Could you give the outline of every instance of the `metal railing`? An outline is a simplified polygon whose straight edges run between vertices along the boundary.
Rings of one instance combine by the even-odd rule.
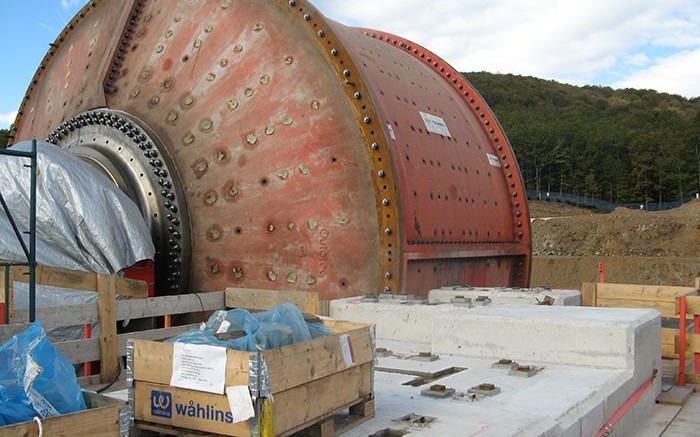
[[[537,200],[550,201],[560,203],[565,203],[574,206],[593,209],[605,212],[610,212],[617,208],[639,209],[649,211],[659,211],[673,209],[678,207],[696,198],[695,195],[685,197],[681,199],[671,202],[623,203],[624,204],[612,203],[604,200],[564,193],[554,192],[548,192],[541,190],[526,190],[528,199]]]

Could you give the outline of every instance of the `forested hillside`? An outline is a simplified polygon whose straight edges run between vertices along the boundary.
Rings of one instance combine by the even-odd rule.
[[[527,188],[569,193],[604,199],[615,203],[672,201],[700,191],[700,98],[690,99],[649,90],[614,90],[608,87],[588,86],[580,87],[529,77],[478,72],[463,74],[482,95],[499,119],[516,153]]]

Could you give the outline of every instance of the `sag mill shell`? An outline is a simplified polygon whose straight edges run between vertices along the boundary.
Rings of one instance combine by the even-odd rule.
[[[524,188],[515,157],[500,124],[479,94],[461,75],[433,53],[401,37],[374,30],[349,28],[326,18],[306,0],[97,0],[89,2],[52,43],[29,87],[15,123],[14,142],[39,137],[69,150],[103,172],[136,202],[149,224],[156,248],[156,294],[221,290],[227,287],[318,291],[323,300],[381,292],[425,295],[429,289],[445,285],[528,286],[532,239]]]

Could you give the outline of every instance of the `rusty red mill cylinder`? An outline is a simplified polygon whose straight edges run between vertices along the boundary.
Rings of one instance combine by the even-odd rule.
[[[380,292],[423,294],[443,285],[528,286],[532,240],[526,198],[516,159],[496,118],[475,89],[459,73],[430,51],[402,38],[377,31],[349,28],[326,18],[306,0],[113,1],[95,0],[86,5],[55,40],[33,79],[15,122],[14,141],[42,137],[84,158],[106,174],[138,204],[150,224],[156,248],[156,294],[222,290],[227,287],[318,291],[323,300]]]

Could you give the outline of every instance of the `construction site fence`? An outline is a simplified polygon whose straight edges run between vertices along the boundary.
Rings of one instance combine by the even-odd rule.
[[[574,206],[592,209],[604,212],[611,212],[617,208],[624,208],[651,211],[660,211],[673,209],[679,207],[683,204],[698,198],[697,194],[686,196],[681,199],[670,202],[623,203],[614,203],[591,197],[582,196],[566,193],[554,192],[542,190],[526,190],[528,199],[547,201],[566,204]]]

